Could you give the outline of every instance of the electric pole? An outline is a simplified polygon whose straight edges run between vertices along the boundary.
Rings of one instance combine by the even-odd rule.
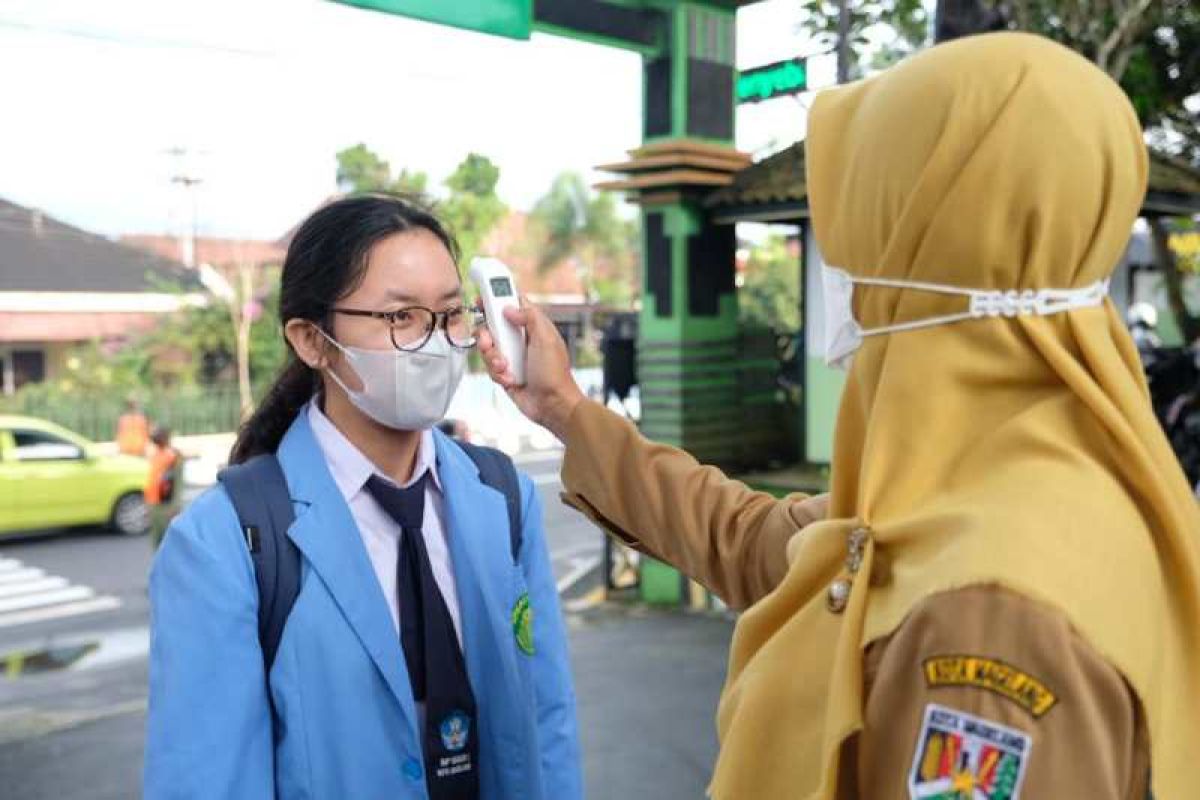
[[[170,179],[172,183],[182,186],[188,199],[190,218],[180,238],[181,261],[189,268],[196,268],[196,242],[198,230],[198,217],[197,188],[204,180],[198,176],[193,163],[189,163],[188,157],[191,151],[185,147],[174,147],[166,152],[176,158],[176,167]]]

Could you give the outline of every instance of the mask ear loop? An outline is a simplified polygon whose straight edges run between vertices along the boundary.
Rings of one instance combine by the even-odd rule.
[[[970,306],[966,312],[860,330],[862,338],[931,327],[974,319],[1003,317],[1010,318],[1029,315],[1044,316],[1101,305],[1109,291],[1110,279],[1104,279],[1088,287],[1067,290],[1053,289],[1015,291],[980,291],[929,283],[878,278],[865,278],[851,277],[852,283],[970,297]]]
[[[318,371],[327,373],[334,382],[349,396],[360,395],[365,389],[366,383],[359,372],[354,369],[353,363],[355,359],[355,354],[342,345],[333,338],[319,325],[314,325],[315,329],[328,343],[333,345],[340,352],[344,355],[349,369],[354,372],[355,377],[364,390],[354,391],[336,374],[331,364],[327,362],[325,366],[316,368]]]

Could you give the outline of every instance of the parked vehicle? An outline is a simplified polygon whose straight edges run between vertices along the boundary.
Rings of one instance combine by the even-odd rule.
[[[105,454],[92,442],[58,425],[32,417],[0,416],[0,533],[96,525],[103,525],[120,534],[137,535],[148,531],[149,515],[142,493],[148,474],[148,463],[144,459],[127,455]]]

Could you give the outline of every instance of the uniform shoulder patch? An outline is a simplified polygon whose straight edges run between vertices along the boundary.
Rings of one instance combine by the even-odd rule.
[[[927,686],[931,688],[947,686],[968,686],[985,689],[1001,695],[1021,706],[1035,718],[1039,718],[1057,703],[1057,697],[1043,682],[1014,666],[993,658],[969,655],[939,655],[923,660],[923,671]]]
[[[1027,733],[963,712],[935,704],[927,704],[918,737],[908,783],[909,798],[925,800],[1018,800],[1032,745],[1032,737]]]

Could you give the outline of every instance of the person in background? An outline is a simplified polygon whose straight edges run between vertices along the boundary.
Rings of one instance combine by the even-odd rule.
[[[137,400],[129,397],[125,402],[125,411],[118,419],[116,436],[118,449],[120,453],[141,457],[145,457],[149,436],[149,423]]]
[[[157,426],[149,438],[155,448],[151,454],[149,475],[144,491],[144,498],[151,511],[151,525],[150,532],[153,549],[157,550],[168,526],[178,509],[177,502],[181,455],[171,444],[171,430],[164,426]]]

